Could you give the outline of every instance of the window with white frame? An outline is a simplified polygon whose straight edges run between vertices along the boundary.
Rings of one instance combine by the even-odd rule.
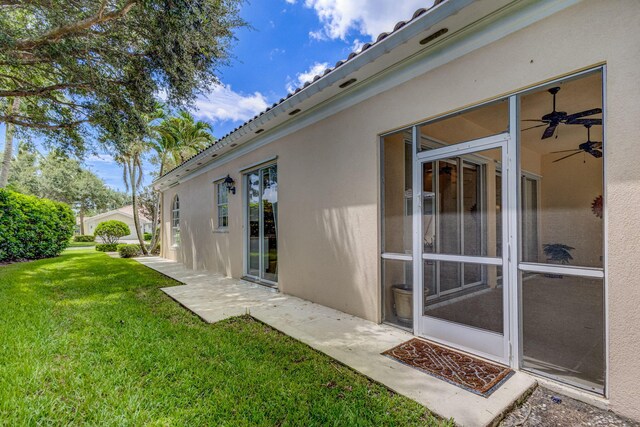
[[[226,229],[228,226],[229,217],[228,210],[228,195],[229,191],[224,181],[220,181],[216,183],[216,201],[217,223],[217,229]]]
[[[180,244],[180,204],[178,195],[176,195],[173,200],[172,206],[171,219],[172,241],[172,245],[177,248]]]

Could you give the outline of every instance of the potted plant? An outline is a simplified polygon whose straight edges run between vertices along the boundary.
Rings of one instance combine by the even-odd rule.
[[[413,320],[413,290],[411,284],[395,284],[392,288],[394,302],[393,307],[394,313],[400,323],[410,326]]]
[[[564,244],[556,243],[550,244],[543,244],[543,250],[547,258],[547,262],[551,264],[556,264],[565,265],[569,264],[569,261],[573,259],[571,252],[574,248]],[[564,277],[562,275],[558,275],[546,274],[546,277],[560,278]]]

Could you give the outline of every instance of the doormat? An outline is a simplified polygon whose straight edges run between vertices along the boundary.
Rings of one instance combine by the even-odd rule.
[[[488,397],[515,372],[511,369],[458,352],[427,341],[414,338],[382,353],[387,356],[408,366],[412,367],[483,397]]]

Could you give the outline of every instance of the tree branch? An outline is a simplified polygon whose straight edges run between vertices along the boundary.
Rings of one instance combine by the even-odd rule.
[[[0,7],[5,7],[20,6],[21,4],[21,0],[1,0],[0,3]]]
[[[0,115],[0,122],[11,123],[15,125],[24,127],[28,128],[46,130],[56,130],[67,129],[79,126],[81,124],[91,122],[88,119],[69,122],[62,124],[54,124],[34,122],[30,122],[22,120],[13,116]]]
[[[56,84],[35,89],[19,89],[0,91],[0,98],[5,97],[24,97],[41,96],[44,94],[59,90],[70,89],[80,89],[91,90],[92,88],[90,84],[84,83],[62,83],[60,84]]]
[[[140,0],[129,0],[122,8],[108,13],[103,13],[107,2],[102,2],[97,14],[83,20],[71,24],[58,27],[51,30],[36,39],[24,39],[16,41],[12,48],[17,50],[21,49],[30,50],[38,46],[59,40],[60,39],[83,31],[95,25],[101,24],[124,17],[136,4]]]

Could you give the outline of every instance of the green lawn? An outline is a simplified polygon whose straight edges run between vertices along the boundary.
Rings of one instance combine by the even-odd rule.
[[[386,389],[302,344],[248,317],[236,318],[213,325],[205,324],[162,293],[158,288],[178,284],[130,259],[114,259],[91,250],[67,251],[56,259],[0,266],[0,425],[90,425],[297,426],[326,425],[347,426],[434,425],[438,423],[423,407]]]
[[[96,242],[74,242],[72,241],[69,245],[69,247],[94,247],[96,244]]]

